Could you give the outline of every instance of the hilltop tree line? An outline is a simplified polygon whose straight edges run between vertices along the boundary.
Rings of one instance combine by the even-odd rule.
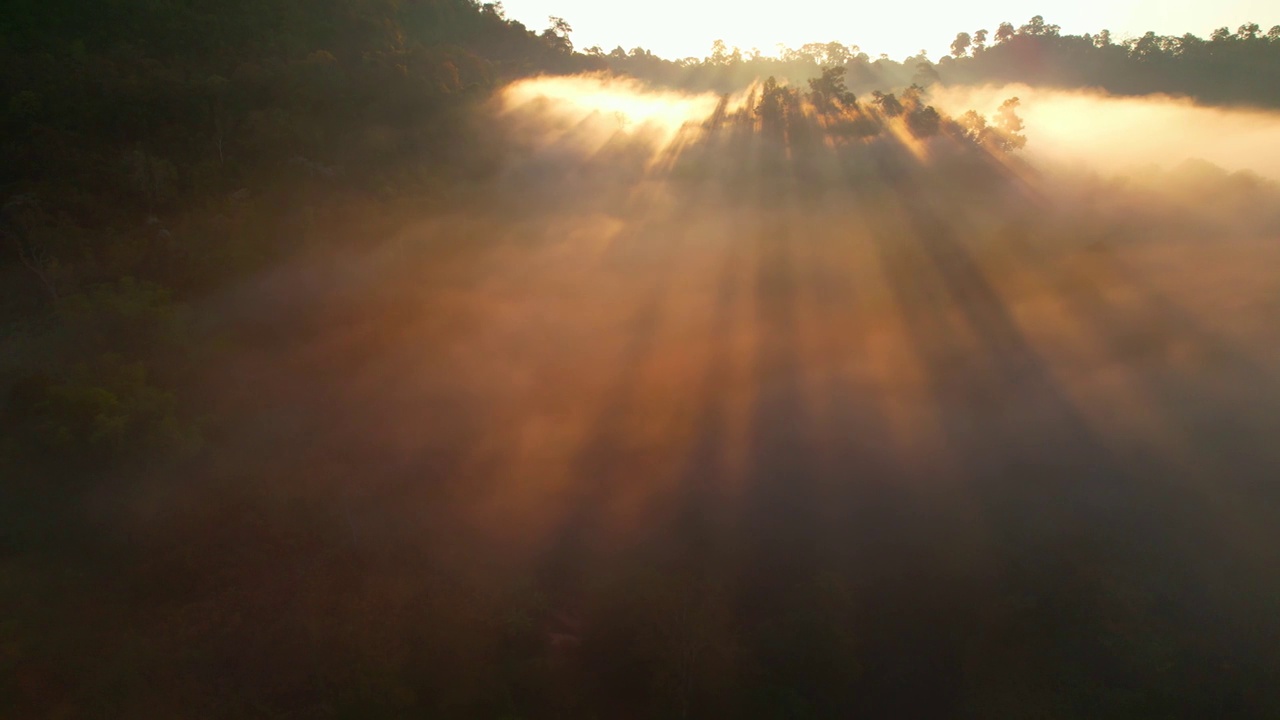
[[[940,78],[947,83],[999,82],[1004,81],[1071,87],[1095,87],[1119,94],[1165,93],[1188,96],[1206,103],[1280,107],[1280,24],[1264,33],[1257,23],[1245,23],[1233,32],[1227,26],[1216,29],[1207,40],[1190,33],[1179,36],[1160,36],[1152,32],[1119,41],[1106,29],[1093,34],[1062,35],[1058,25],[1048,24],[1038,15],[1019,28],[1004,22],[989,37],[986,30],[958,34],[951,47],[952,56],[942,59],[937,68]]]
[[[1064,87],[1093,87],[1119,94],[1165,93],[1188,96],[1206,103],[1280,107],[1280,25],[1264,32],[1256,22],[1245,23],[1233,32],[1225,26],[1214,31],[1207,40],[1188,33],[1181,36],[1160,36],[1151,31],[1137,38],[1117,39],[1107,30],[1079,35],[1063,35],[1060,28],[1038,15],[1019,27],[1005,21],[993,31],[986,29],[958,33],[951,46],[951,54],[934,63],[924,50],[899,62],[883,54],[874,59],[858,46],[839,42],[809,43],[797,48],[781,47],[771,56],[755,48],[745,51],[716,40],[708,56],[667,60],[641,48],[585,51],[601,67],[670,85],[700,89],[729,90],[757,78],[771,75],[801,84],[827,66],[845,67],[850,86],[859,92],[899,88],[915,83],[926,87],[934,83],[961,84],[1017,82]]]

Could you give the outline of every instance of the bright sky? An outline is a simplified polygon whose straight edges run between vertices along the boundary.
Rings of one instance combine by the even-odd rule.
[[[1116,40],[1153,30],[1159,34],[1181,35],[1189,31],[1206,38],[1216,26],[1234,29],[1248,21],[1257,22],[1264,31],[1280,22],[1280,4],[1273,0],[1084,0],[1057,3],[1057,7],[1040,7],[1015,0],[975,0],[939,3],[926,0],[897,0],[875,4],[844,0],[775,0],[771,2],[745,2],[729,0],[631,0],[622,3],[605,0],[503,0],[507,15],[538,31],[548,27],[547,16],[563,16],[575,30],[571,38],[579,49],[599,44],[606,52],[621,44],[627,51],[638,45],[664,57],[707,56],[715,38],[748,50],[753,47],[774,55],[779,42],[795,48],[807,42],[837,41],[858,45],[873,58],[885,52],[898,61],[925,49],[935,60],[947,51],[957,32],[984,28],[993,33],[1002,20],[1021,26],[1034,14],[1042,14],[1048,23],[1061,25],[1063,34],[1078,34],[1108,28]]]

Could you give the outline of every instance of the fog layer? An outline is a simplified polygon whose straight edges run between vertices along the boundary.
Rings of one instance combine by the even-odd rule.
[[[919,140],[895,117],[874,138],[850,138],[813,107],[795,106],[781,127],[755,117],[753,101],[671,95],[589,78],[534,81],[511,87],[501,107],[508,161],[497,179],[465,203],[355,251],[316,251],[222,299],[213,314],[239,334],[205,381],[224,410],[246,419],[186,502],[147,496],[133,517],[161,548],[174,527],[206,526],[212,555],[252,546],[302,510],[315,544],[339,550],[250,554],[232,562],[245,622],[285,617],[276,638],[214,633],[237,686],[253,689],[261,665],[349,642],[330,620],[358,618],[357,668],[392,667],[403,643],[422,643],[439,708],[483,708],[511,642],[546,672],[521,701],[565,711],[748,716],[786,705],[767,689],[796,693],[818,717],[890,708],[1028,715],[1087,712],[1094,698],[1141,697],[1130,709],[1263,711],[1275,670],[1278,463],[1280,193],[1241,167],[1275,178],[1274,146],[1249,155],[1228,136],[1233,128],[1274,136],[1269,116],[1202,111],[1165,100],[1123,101],[1021,90],[1030,138],[1026,158],[993,151],[946,132]],[[235,513],[228,485],[281,512],[264,527]],[[248,695],[269,698],[321,671],[303,664]],[[1112,173],[1125,137],[1130,159],[1171,167],[1120,178]],[[939,94],[942,102],[987,109],[1004,91]],[[1148,156],[1152,135],[1168,139],[1174,156]],[[157,567],[180,572],[183,556],[171,551]],[[1162,687],[1194,688],[1165,706]],[[1223,167],[1178,162],[1206,156]]]
[[[1191,159],[1209,162],[1229,171],[1250,171],[1274,181],[1280,179],[1280,112],[1203,106],[1184,98],[1163,96],[1117,97],[1098,91],[1073,91],[1014,84],[982,87],[936,86],[931,94],[936,105],[958,115],[971,108],[990,114],[1008,97],[1021,98],[1020,108],[1028,129],[1027,155],[1034,160],[1077,165],[1079,169],[1114,173],[1155,168],[1169,169]]]

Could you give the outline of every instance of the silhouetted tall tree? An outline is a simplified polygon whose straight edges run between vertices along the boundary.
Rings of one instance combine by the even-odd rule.
[[[823,68],[821,76],[808,81],[810,89],[810,99],[814,106],[822,112],[828,113],[836,111],[842,108],[852,108],[856,106],[856,99],[853,93],[848,90],[845,81],[846,71],[843,66]]]

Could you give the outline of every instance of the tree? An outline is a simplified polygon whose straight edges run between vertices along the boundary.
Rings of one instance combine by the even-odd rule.
[[[972,38],[975,54],[980,53],[985,50],[988,35],[988,31],[985,29],[979,29],[974,33]]]
[[[549,16],[550,25],[541,36],[559,50],[571,54],[574,49],[570,36],[572,28],[564,18],[556,16]]]
[[[1242,40],[1253,40],[1259,38],[1261,30],[1260,26],[1256,23],[1251,22],[1240,26],[1237,31],[1237,37]]]
[[[995,38],[997,42],[1002,44],[1007,42],[1015,36],[1016,32],[1012,24],[1007,22],[1004,22],[999,25],[995,35]]]
[[[1032,17],[1030,21],[1018,29],[1018,34],[1034,36],[1042,36],[1055,37],[1059,35],[1060,29],[1059,25],[1047,25],[1042,16],[1038,15]]]
[[[1139,59],[1146,60],[1159,56],[1161,49],[1160,39],[1152,31],[1148,31],[1140,38],[1129,41],[1131,55]]]
[[[918,138],[926,138],[938,134],[941,122],[940,114],[931,106],[922,106],[912,111],[906,115],[906,124],[914,136]]]
[[[923,87],[927,87],[936,83],[941,79],[937,70],[931,62],[926,58],[921,57],[917,62],[912,78],[913,84]]]
[[[826,43],[825,50],[825,59],[825,64],[845,66],[853,56],[850,50],[844,44],[834,41]]]
[[[975,142],[981,143],[987,131],[987,122],[985,117],[973,110],[969,110],[964,115],[959,118],[958,123],[964,131],[966,137]]]
[[[1016,112],[1021,103],[1018,97],[1012,97],[1003,102],[997,112],[995,120],[995,127],[1000,131],[1002,142],[1002,149],[1007,150],[1021,149],[1026,143],[1026,137],[1020,134],[1024,128],[1023,122]]]
[[[776,132],[781,130],[784,110],[784,96],[785,90],[779,86],[774,76],[769,76],[763,84],[760,99],[755,109],[756,114],[761,120],[764,132]]]
[[[886,117],[896,117],[902,115],[904,108],[900,101],[892,93],[886,94],[879,91],[873,91],[873,102]]]
[[[831,113],[842,107],[851,108],[856,105],[856,98],[847,88],[845,79],[846,71],[843,66],[823,67],[820,77],[808,80],[810,91],[810,99],[820,112]]]
[[[719,66],[727,64],[728,60],[728,50],[726,44],[723,40],[718,39],[713,42],[711,53],[708,59],[708,64]]]
[[[966,53],[973,43],[970,34],[966,32],[959,32],[950,47],[952,55],[957,58],[963,57]]]
[[[1181,55],[1194,50],[1204,44],[1203,40],[1197,36],[1191,33],[1186,33],[1183,37],[1178,40],[1177,47],[1177,53]]]
[[[570,24],[564,18],[556,16],[548,16],[551,23],[551,29],[558,35],[567,40],[572,31]]]
[[[1111,34],[1109,30],[1104,28],[1094,37],[1094,45],[1099,48],[1104,48],[1109,47],[1112,43]]]

